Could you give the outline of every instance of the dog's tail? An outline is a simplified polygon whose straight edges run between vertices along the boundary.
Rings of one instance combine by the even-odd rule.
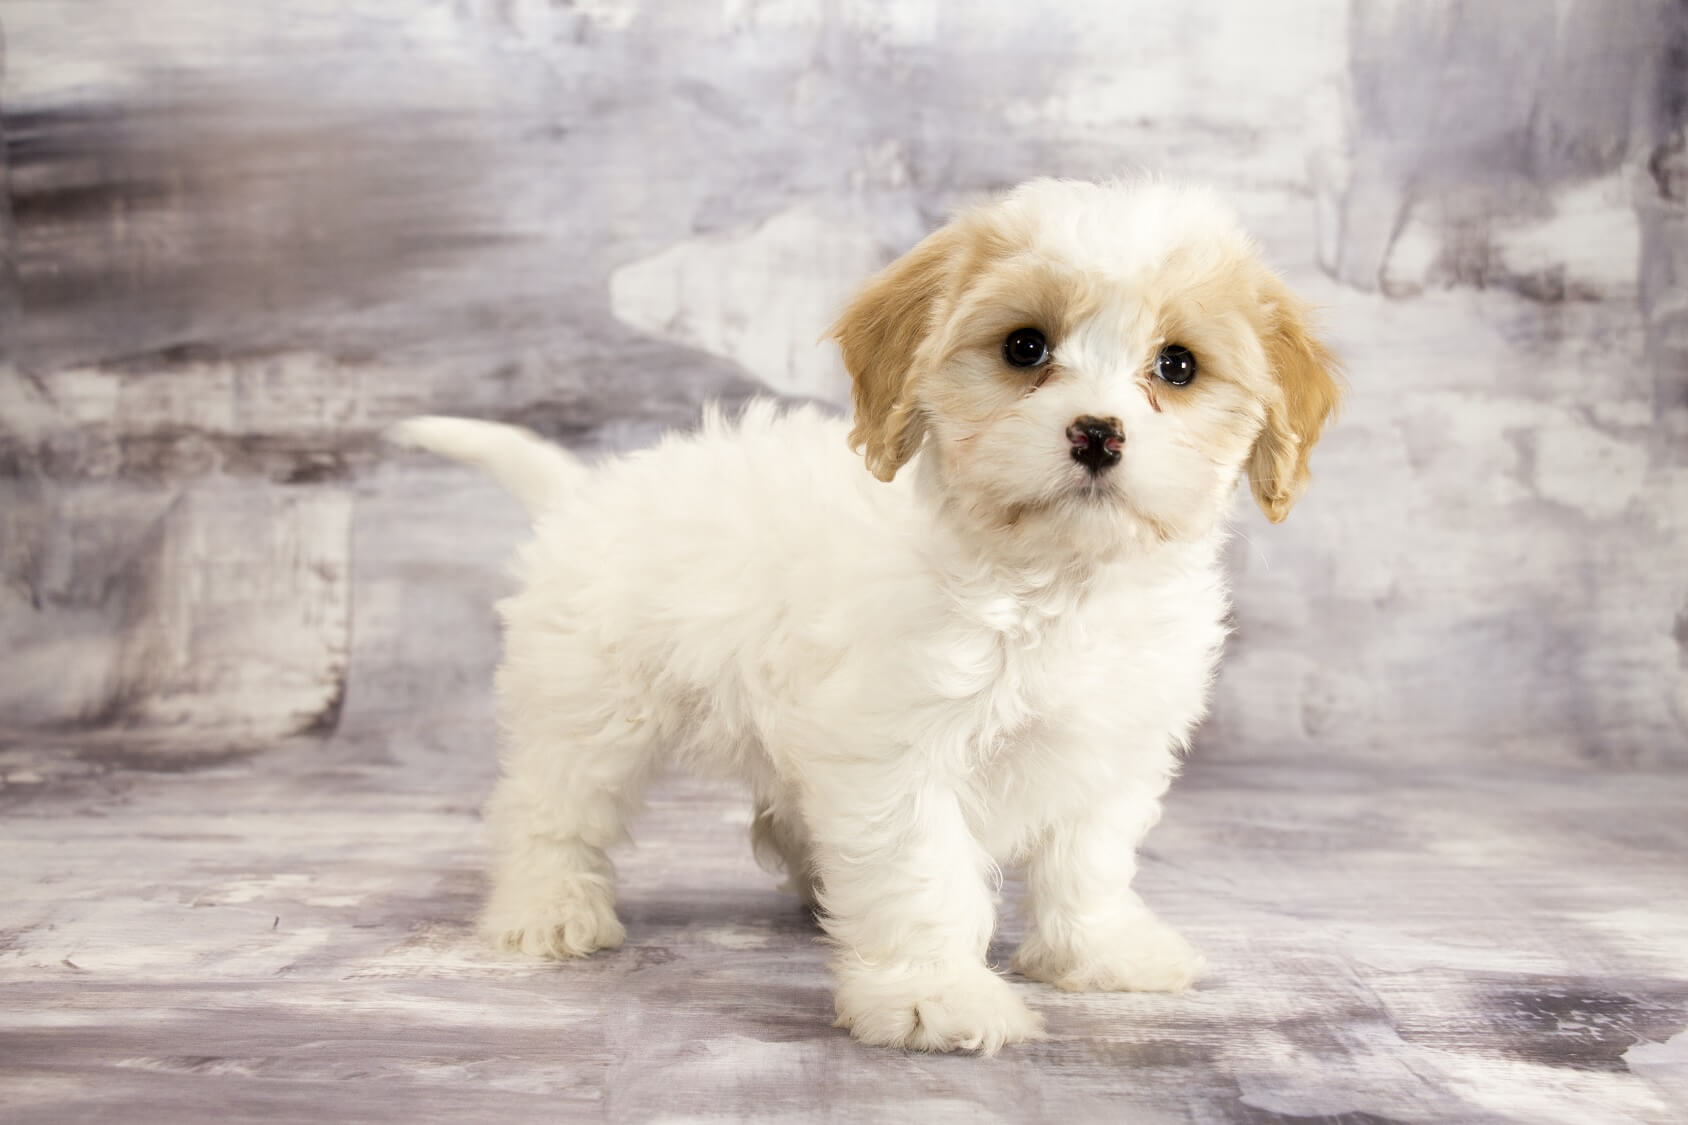
[[[401,446],[427,450],[481,469],[516,496],[531,516],[537,518],[563,493],[583,481],[588,471],[573,455],[524,428],[499,423],[441,416],[420,416],[401,421],[384,432],[387,440]]]

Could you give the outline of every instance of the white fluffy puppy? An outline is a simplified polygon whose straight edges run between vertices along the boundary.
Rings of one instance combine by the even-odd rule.
[[[1264,265],[1232,216],[1206,192],[1151,183],[1095,184],[1041,180],[959,215],[870,282],[833,329],[854,382],[855,425],[759,403],[734,422],[709,414],[700,431],[592,469],[521,429],[429,417],[400,424],[396,439],[484,467],[532,511],[536,535],[518,557],[522,591],[500,603],[507,650],[497,678],[505,740],[502,778],[488,809],[498,855],[483,925],[504,948],[565,959],[622,942],[607,847],[619,838],[651,772],[668,758],[744,778],[755,797],[754,840],[816,904],[835,950],[837,1022],[865,1042],[930,1050],[993,1049],[1040,1033],[1041,1020],[985,961],[999,863],[1024,864],[1032,927],[1013,964],[1024,975],[1072,990],[1177,990],[1192,982],[1202,959],[1131,891],[1135,847],[1151,826],[1204,700],[1226,628],[1227,596],[1218,562],[1230,498],[1244,473],[1266,514],[1282,520],[1308,480],[1307,456],[1340,395],[1330,356],[1310,332],[1306,309]]]

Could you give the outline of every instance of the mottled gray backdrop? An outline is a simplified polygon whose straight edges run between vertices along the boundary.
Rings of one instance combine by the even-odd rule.
[[[1071,1122],[1683,1122],[1688,1099],[1688,0],[1119,0],[1055,5],[989,0],[0,0],[0,647],[0,1113],[9,1123],[456,1120]],[[1210,721],[1147,849],[1137,886],[1209,956],[1209,974],[1187,995],[1073,996],[1012,979],[1051,1033],[989,1061],[866,1050],[836,1030],[814,922],[751,863],[742,793],[668,781],[616,856],[628,945],[578,964],[501,956],[473,933],[487,843],[476,813],[496,770],[490,682],[505,561],[525,530],[516,503],[461,467],[381,449],[383,426],[418,410],[517,419],[594,455],[641,446],[714,400],[770,393],[843,405],[846,383],[821,334],[852,287],[970,198],[1034,175],[1104,176],[1140,169],[1214,182],[1323,315],[1352,380],[1351,405],[1315,455],[1315,487],[1281,527],[1238,502],[1237,627]],[[1010,881],[991,960],[1002,965],[1023,930]]]
[[[1216,183],[1324,315],[1352,376],[1352,406],[1316,456],[1316,487],[1283,528],[1245,513],[1235,551],[1239,630],[1200,750],[1207,755],[1688,764],[1688,159],[1683,148],[1688,18],[1678,2],[1122,3],[1056,9],[997,1],[297,0],[256,6],[186,0],[5,0],[3,360],[0,377],[0,625],[7,649],[0,722],[12,738],[120,730],[124,747],[172,754],[482,710],[493,641],[486,609],[520,526],[513,507],[453,470],[384,458],[373,436],[387,421],[420,409],[519,419],[585,449],[624,449],[695,417],[701,401],[769,392],[845,402],[837,358],[816,340],[850,288],[968,198],[1039,173],[1096,177],[1139,168]]]

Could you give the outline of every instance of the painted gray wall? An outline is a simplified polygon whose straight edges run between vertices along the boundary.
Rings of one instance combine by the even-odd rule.
[[[200,753],[298,735],[355,737],[449,722],[485,742],[494,598],[522,522],[513,505],[459,470],[382,454],[373,436],[384,423],[422,409],[518,419],[586,450],[628,449],[694,417],[702,401],[768,392],[844,402],[836,356],[814,342],[850,288],[969,197],[1038,174],[1102,176],[1137,167],[1214,182],[1229,195],[1283,271],[1319,305],[1350,369],[1352,405],[1315,458],[1315,488],[1281,528],[1239,508],[1236,638],[1199,751],[1213,756],[1688,765],[1688,3],[1649,0],[1116,4],[1064,11],[1024,4],[592,0],[292,0],[259,6],[188,0],[8,0],[4,6],[5,268],[0,291],[0,627],[7,649],[0,715],[9,742],[109,741],[127,753]]]

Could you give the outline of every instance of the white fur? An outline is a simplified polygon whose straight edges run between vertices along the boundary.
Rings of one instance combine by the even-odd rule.
[[[999,863],[1025,864],[1034,927],[1014,962],[1022,974],[1069,989],[1182,989],[1200,972],[1201,958],[1130,890],[1135,846],[1156,821],[1182,745],[1203,710],[1228,608],[1218,561],[1226,507],[1247,449],[1219,465],[1180,435],[1178,415],[1150,410],[1138,384],[1146,331],[1128,307],[1110,307],[1067,346],[1070,377],[1027,396],[1025,416],[980,441],[990,447],[963,472],[944,462],[945,430],[964,423],[934,416],[925,450],[890,484],[874,479],[846,446],[847,425],[812,410],[753,403],[736,422],[708,412],[699,431],[587,471],[523,431],[446,418],[410,421],[402,440],[488,467],[535,512],[535,537],[518,555],[519,592],[499,604],[508,646],[497,680],[505,739],[504,774],[488,810],[498,853],[484,927],[504,948],[553,957],[579,956],[623,941],[606,847],[618,840],[650,774],[667,761],[745,779],[754,795],[757,851],[781,861],[799,891],[817,899],[834,951],[838,1023],[866,1042],[935,1050],[995,1048],[1040,1034],[1042,1022],[985,962]],[[1084,484],[1062,431],[1081,412],[1121,417],[1128,435],[1116,493],[1061,498]],[[1132,212],[1100,249],[1091,221],[1035,194],[1021,205],[1056,209],[1063,235],[1048,250],[1088,266],[1088,254],[1133,264],[1142,244],[1170,239],[1161,219]],[[1060,499],[1011,536],[995,536],[981,515],[995,491]],[[1233,237],[1198,197],[1183,233]],[[1172,538],[1149,536],[1131,512],[1157,511],[1181,530]]]

